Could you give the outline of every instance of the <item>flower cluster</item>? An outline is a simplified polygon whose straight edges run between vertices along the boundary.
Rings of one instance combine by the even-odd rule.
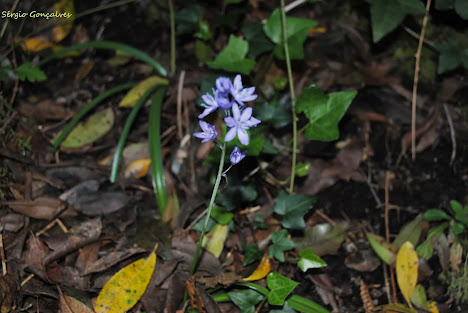
[[[202,96],[204,111],[198,116],[200,119],[199,123],[203,132],[198,132],[193,135],[201,139],[203,143],[212,140],[216,140],[218,135],[214,126],[207,123],[202,119],[219,108],[222,112],[224,116],[224,121],[228,128],[224,141],[228,142],[232,140],[237,136],[243,145],[249,145],[249,137],[246,130],[250,128],[258,125],[261,121],[252,116],[252,108],[245,106],[245,102],[254,101],[257,97],[255,93],[255,87],[244,88],[242,84],[241,76],[237,75],[232,82],[228,77],[219,77],[216,81],[216,88],[213,92],[213,96],[209,94]],[[241,152],[237,145],[231,154],[230,159],[233,165],[239,163],[245,156],[247,151]]]

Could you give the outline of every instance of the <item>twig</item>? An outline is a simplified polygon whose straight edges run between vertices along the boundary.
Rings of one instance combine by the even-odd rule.
[[[1,30],[0,33],[0,40],[3,36],[9,21],[9,19],[7,19],[3,25]],[[12,12],[14,12],[19,1],[20,0],[15,0],[14,4],[13,5],[10,10]]]
[[[408,27],[406,26],[402,26],[405,31],[412,36],[417,39],[419,39],[419,35],[414,31]],[[432,41],[427,39],[423,39],[423,42],[427,45],[434,49],[435,49],[435,43]]]
[[[451,138],[452,144],[452,148],[451,159],[450,164],[452,165],[456,157],[456,153],[457,147],[455,130],[454,128],[453,121],[448,108],[446,104],[444,102],[443,106],[447,119],[449,125]]]
[[[60,220],[60,219],[57,218],[47,225],[42,229],[35,234],[36,237],[38,237],[45,233],[48,230],[52,228],[55,224],[59,225],[59,226],[64,233],[68,233],[68,229],[66,227]]]
[[[2,266],[2,272],[4,277],[7,273],[6,260],[4,250],[3,238],[3,234],[1,232],[0,235],[0,251]]]
[[[387,169],[386,173],[385,182],[385,223],[386,241],[390,243],[389,217],[389,212],[390,208],[389,199],[389,186],[391,177],[391,173]],[[393,267],[391,265],[390,268],[390,281],[393,299],[393,302],[396,302],[396,285],[395,283]]]
[[[0,136],[4,133],[7,127],[11,122],[16,115],[17,115],[17,111],[14,111],[8,118],[5,122],[1,129],[0,130]]]
[[[336,226],[336,222],[333,220],[320,210],[316,210],[315,213],[316,214],[319,216],[331,225],[334,226]]]
[[[431,0],[427,0],[426,5],[426,11],[425,15],[423,19],[422,27],[417,50],[416,54],[416,58],[414,80],[413,84],[412,105],[412,114],[411,137],[411,143],[412,159],[415,160],[416,154],[416,113],[417,95],[418,83],[420,67],[420,60],[425,32],[426,27],[428,19],[428,13],[430,9]]]
[[[393,302],[390,291],[390,286],[388,274],[387,270],[389,267],[388,265],[384,263],[382,269],[383,269],[385,288],[387,297],[387,301],[389,304],[393,303]]]
[[[34,274],[30,274],[27,278],[22,281],[20,285],[22,287],[36,275]]]
[[[177,92],[177,135],[179,140],[183,139],[182,120],[182,103],[183,89],[185,76],[185,72],[183,69],[179,77],[179,80]]]

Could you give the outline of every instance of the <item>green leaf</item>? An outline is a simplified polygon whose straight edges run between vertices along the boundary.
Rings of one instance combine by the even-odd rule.
[[[373,41],[377,42],[394,29],[401,23],[406,16],[410,14],[414,15],[419,14],[424,14],[426,11],[422,2],[418,0],[396,0],[392,1],[382,0],[367,0],[370,4],[371,19],[372,25]]]
[[[217,206],[214,206],[211,213],[211,217],[219,223],[223,225],[227,225],[232,219],[234,215],[234,214],[227,211],[226,208]]]
[[[338,139],[339,135],[338,123],[344,115],[349,106],[356,95],[358,91],[348,91],[336,92],[325,95],[317,85],[312,85],[309,87],[304,89],[301,93],[296,104],[296,112],[304,112],[307,117],[309,118],[310,122],[306,129],[306,137],[312,140],[329,141]]]
[[[246,290],[234,291],[228,293],[229,297],[234,304],[239,307],[241,313],[255,313],[255,305],[259,303],[263,299],[263,295],[251,289]]]
[[[195,42],[195,54],[197,58],[198,62],[203,64],[207,62],[211,57],[212,50],[211,50],[210,46],[201,40],[197,39]]]
[[[429,221],[435,221],[450,220],[451,218],[447,213],[439,209],[430,209],[424,213],[424,218]]]
[[[181,10],[175,13],[176,31],[177,34],[195,33],[199,27],[199,23],[205,11],[205,8],[199,5],[193,4],[194,5],[189,5],[185,7]]]
[[[246,244],[246,246],[244,248],[244,257],[243,266],[249,265],[255,261],[262,259],[263,255],[263,253],[257,249],[257,247],[251,244]]]
[[[296,166],[296,175],[300,177],[306,176],[311,165],[310,161],[305,163],[298,163]]]
[[[437,242],[440,236],[445,230],[449,225],[449,223],[448,222],[444,222],[437,226],[430,229],[427,236],[426,240],[419,246],[418,245],[417,251],[418,255],[426,260],[428,260],[432,257],[434,244]]]
[[[16,68],[16,70],[18,77],[21,81],[25,81],[26,79],[31,82],[46,80],[47,78],[46,74],[39,68],[37,67],[33,67],[30,62],[26,62]]]
[[[466,20],[468,19],[468,2],[465,0],[455,0],[455,10],[459,16]]]
[[[416,218],[404,226],[400,232],[394,240],[393,243],[394,244],[398,246],[401,246],[404,242],[409,241],[415,246],[417,245],[424,225],[423,215],[419,214]]]
[[[270,313],[295,313],[296,311],[289,305],[287,301],[286,301],[281,309],[277,310],[270,310]]]
[[[465,66],[463,67],[468,68],[468,60],[467,62],[468,54],[468,49],[463,50],[456,39],[451,38],[446,41],[436,45],[436,49],[440,52],[438,68],[438,74],[440,74],[454,69],[460,66]]]
[[[266,225],[263,217],[261,216],[256,216],[253,223],[252,224],[254,225],[252,225],[254,229],[267,229],[267,225]]]
[[[274,128],[281,128],[288,125],[292,121],[292,117],[290,111],[288,107],[287,98],[283,97],[276,96],[268,101],[255,104],[255,117],[259,119],[264,123],[266,122],[270,122]]]
[[[313,247],[315,255],[321,256],[331,254],[336,254],[338,249],[340,248],[345,237],[347,231],[349,227],[347,223],[342,222],[334,225],[326,223],[318,224],[312,227],[306,229],[303,238],[299,238],[295,240],[300,250],[306,248]]]
[[[394,263],[398,249],[398,246],[388,243],[385,239],[380,236],[370,233],[366,233],[367,238],[371,246],[378,256],[386,263],[390,265]]]
[[[468,227],[468,207],[463,208],[461,204],[461,203],[458,202],[454,200],[452,200],[451,199],[450,204],[455,213],[455,219],[463,224]]]
[[[300,258],[298,262],[298,265],[300,269],[304,272],[311,268],[319,268],[327,266],[326,262],[321,259],[320,257],[313,253],[313,248],[306,248],[308,249],[301,250],[299,253]]]
[[[255,61],[251,59],[247,59],[246,56],[248,49],[249,43],[232,35],[231,34],[227,47],[216,56],[215,60],[207,63],[211,68],[218,69],[222,69],[226,71],[240,73],[245,74],[249,74],[255,65]]]
[[[292,291],[299,283],[292,280],[283,276],[277,272],[271,272],[267,277],[266,281],[267,285],[270,290],[268,297],[268,303],[272,305],[278,305],[282,306],[284,304],[285,300]]]
[[[254,59],[261,54],[265,52],[273,50],[274,45],[266,36],[263,30],[263,25],[260,23],[254,23],[248,22],[242,27],[242,32],[249,44],[249,51],[247,55],[250,58]]]
[[[457,235],[461,234],[464,231],[465,227],[462,223],[455,222],[452,229],[453,229],[453,232]]]
[[[284,229],[281,230],[281,231],[274,233],[271,234],[272,238],[272,245],[270,245],[269,250],[269,254],[270,258],[274,257],[281,262],[284,262],[285,260],[284,256],[284,252],[292,249],[296,247],[296,245],[294,242],[287,238],[288,232]]]
[[[429,309],[428,306],[427,298],[426,293],[424,288],[421,284],[417,284],[415,288],[411,298],[411,302],[418,307],[427,310]]]
[[[317,22],[313,20],[300,18],[286,17],[288,46],[291,59],[301,59],[304,57],[303,52],[303,44],[307,36],[308,30],[316,26]],[[277,57],[284,60],[283,38],[282,31],[281,15],[279,9],[275,9],[272,13],[263,27],[265,34],[277,45],[274,50]]]
[[[282,215],[282,223],[283,227],[290,229],[304,229],[305,227],[304,216],[313,206],[316,200],[316,198],[312,196],[304,195],[295,195],[289,194],[282,189],[276,200],[275,205],[273,209],[276,214]]]

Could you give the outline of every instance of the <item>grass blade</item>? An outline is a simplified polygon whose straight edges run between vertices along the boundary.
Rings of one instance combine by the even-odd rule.
[[[149,125],[149,132],[148,136],[150,157],[152,166],[153,188],[154,189],[159,211],[162,217],[167,203],[167,196],[164,178],[164,170],[162,162],[162,157],[161,138],[160,134],[161,108],[166,89],[167,87],[159,86],[152,99],[152,102],[150,110]]]
[[[125,143],[134,120],[145,101],[150,95],[159,85],[156,85],[146,90],[144,94],[139,98],[128,117],[124,126],[114,155],[110,180],[114,184],[117,180],[119,167]]]
[[[39,67],[50,61],[67,53],[71,51],[83,49],[88,48],[95,48],[113,50],[119,50],[129,54],[153,67],[159,74],[163,76],[167,76],[167,71],[156,61],[148,55],[140,50],[139,50],[127,45],[115,42],[107,41],[91,41],[71,46],[60,50],[52,54],[41,61],[38,65]]]

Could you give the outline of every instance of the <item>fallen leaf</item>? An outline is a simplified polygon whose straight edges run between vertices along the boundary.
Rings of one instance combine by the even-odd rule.
[[[151,165],[151,160],[149,159],[140,159],[132,162],[125,168],[124,173],[125,178],[134,177],[138,179],[145,176],[148,172]]]
[[[99,191],[95,192],[90,192],[86,194],[79,196],[74,203],[73,207],[79,212],[89,216],[100,216],[109,214],[115,212],[119,210],[127,205],[130,199],[124,192],[102,192]]]
[[[382,260],[386,263],[390,265],[394,263],[396,257],[397,249],[398,251],[398,246],[387,242],[383,237],[370,233],[366,233],[367,238],[371,246],[375,252],[380,258]]]
[[[202,243],[202,247],[203,247],[214,255],[218,258],[221,254],[223,250],[225,241],[227,237],[229,227],[228,225],[216,224],[211,231],[207,233]]]
[[[88,220],[77,226],[72,228],[68,233],[63,235],[46,239],[48,246],[55,251],[48,254],[42,261],[46,265],[53,261],[65,256],[71,252],[91,243],[97,240],[101,234],[102,224],[100,218],[93,218],[95,219]]]
[[[340,247],[345,237],[346,232],[348,228],[348,224],[343,222],[344,223],[338,223],[333,226],[327,223],[319,224],[307,229],[306,230],[303,238],[296,239],[295,241],[297,244],[297,249],[300,250],[312,247],[314,252],[317,256],[321,256],[329,254],[335,254]]]
[[[132,256],[145,251],[145,250],[137,246],[121,251],[113,251],[92,263],[87,265],[82,275],[90,275],[88,274],[104,271],[115,265]]]
[[[417,282],[418,270],[418,257],[413,245],[411,242],[407,241],[401,247],[397,255],[396,262],[396,273],[398,285],[402,294],[410,307],[413,307],[410,300],[414,291]]]
[[[65,295],[64,295],[60,292],[59,304],[61,312],[64,313],[94,313],[94,311],[86,305],[83,303],[72,297]]]
[[[213,288],[217,286],[218,284],[227,287],[241,280],[243,278],[234,272],[227,272],[213,277],[202,277],[198,278],[198,282],[204,285],[208,288]]]
[[[268,256],[268,254],[264,254],[264,255],[259,265],[256,269],[249,277],[245,278],[244,277],[244,281],[253,281],[262,279],[268,275],[271,269],[270,260]]]
[[[48,281],[48,279],[45,267],[43,260],[49,254],[49,250],[43,242],[37,236],[31,235],[27,242],[27,247],[25,253],[24,252],[25,263],[32,272],[42,278],[43,280]]]
[[[204,302],[203,301],[200,294],[197,289],[195,283],[195,276],[193,276],[187,280],[186,281],[187,294],[189,295],[191,307],[195,310],[200,313],[207,313]]]
[[[142,81],[137,85],[130,90],[121,101],[119,104],[119,107],[126,107],[131,108],[135,105],[138,100],[147,90],[156,85],[168,84],[168,80],[157,76],[151,76]]]
[[[86,62],[82,64],[76,73],[74,78],[75,82],[78,82],[85,78],[91,71],[94,67],[96,62],[91,60],[87,60]]]
[[[108,108],[92,115],[84,122],[79,123],[69,134],[66,138],[62,143],[60,148],[70,149],[74,149],[81,148],[87,145],[91,144],[99,139],[105,135],[113,126],[115,117],[112,108]]]
[[[463,252],[463,248],[461,244],[459,242],[455,242],[451,245],[450,250],[450,263],[453,269],[458,273],[460,270],[459,266],[462,261]]]
[[[94,308],[96,313],[120,313],[128,310],[135,305],[144,293],[149,283],[156,265],[156,247],[147,258],[140,259],[130,264],[119,271],[107,282],[99,294]]]
[[[58,199],[49,197],[40,197],[34,200],[25,200],[7,201],[3,203],[7,205],[12,209],[17,212],[30,217],[38,219],[44,219],[49,220],[53,218],[58,212],[62,210],[62,204],[63,202]]]

